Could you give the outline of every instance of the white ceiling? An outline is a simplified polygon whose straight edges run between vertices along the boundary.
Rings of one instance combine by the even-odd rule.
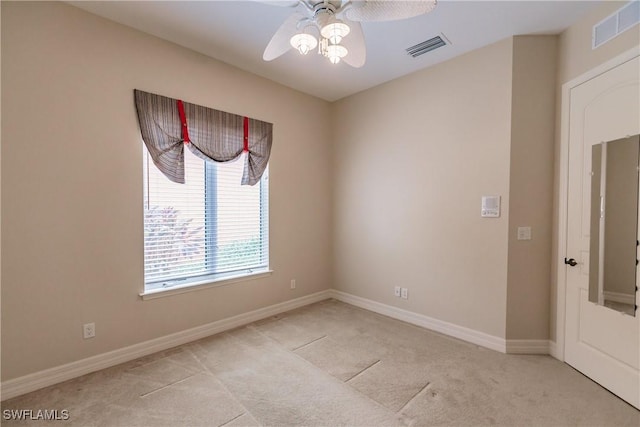
[[[536,34],[557,34],[569,26],[600,2],[594,1],[487,1],[475,0],[467,1],[439,0],[438,7],[431,13],[402,21],[362,23],[367,47],[367,61],[363,68],[355,69],[341,62],[335,66],[316,53],[303,56],[292,50],[271,62],[262,61],[262,53],[271,37],[293,9],[251,1],[70,1],[74,6],[189,48],[287,86],[329,101],[333,101],[438,63],[513,35]],[[406,48],[440,34],[444,34],[451,44],[416,58],[407,55]]]

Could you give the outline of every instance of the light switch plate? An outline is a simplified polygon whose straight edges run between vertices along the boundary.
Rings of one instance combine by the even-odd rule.
[[[518,227],[517,232],[517,240],[531,240],[531,227]]]

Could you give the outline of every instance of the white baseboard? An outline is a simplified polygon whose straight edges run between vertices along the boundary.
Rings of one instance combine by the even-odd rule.
[[[341,291],[333,290],[331,295],[337,300],[390,317],[399,320],[419,326],[484,347],[504,353],[506,352],[507,348],[505,339],[447,322],[378,302],[346,293]]]
[[[327,299],[332,297],[332,290],[326,290],[320,292],[266,307],[172,334],[73,362],[6,381],[0,383],[0,394],[2,401],[55,384],[135,359],[222,332],[268,317],[297,308]]]
[[[627,294],[616,292],[604,291],[604,299],[614,302],[633,305],[635,304],[635,294]]]
[[[558,343],[555,341],[549,340],[549,355],[561,361],[564,361],[564,350],[558,347]]]
[[[506,353],[511,354],[543,354],[545,355],[550,354],[550,340],[506,340]]]

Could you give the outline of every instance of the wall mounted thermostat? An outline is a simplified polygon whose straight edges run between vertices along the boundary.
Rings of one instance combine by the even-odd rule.
[[[500,196],[482,196],[481,217],[495,218],[500,217]]]

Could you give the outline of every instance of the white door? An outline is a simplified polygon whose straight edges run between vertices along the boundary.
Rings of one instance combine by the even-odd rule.
[[[589,299],[589,282],[590,258],[590,250],[599,252],[599,248],[590,248],[592,197],[592,176],[598,168],[599,159],[592,165],[592,146],[605,142],[625,139],[640,133],[640,57],[635,58],[573,88],[570,93],[568,190],[567,213],[567,257],[575,259],[576,265],[567,265],[565,340],[565,361],[589,377],[634,406],[640,409],[640,313],[636,309],[634,314],[625,313],[599,304],[598,297]],[[637,266],[632,303],[640,305],[640,294],[634,290],[638,283]],[[633,237],[637,238],[637,227]],[[636,258],[640,258],[636,248]]]

